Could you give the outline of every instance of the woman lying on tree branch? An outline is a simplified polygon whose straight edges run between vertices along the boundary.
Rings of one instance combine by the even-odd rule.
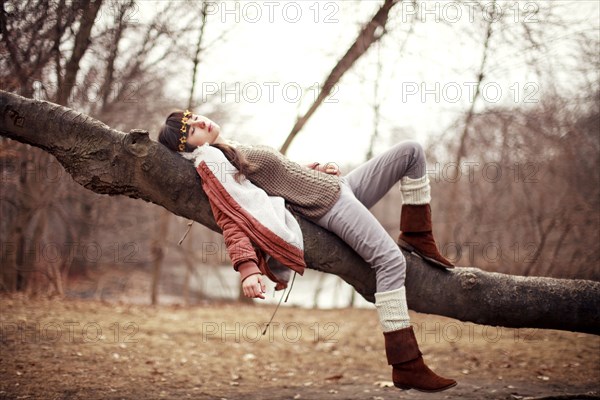
[[[424,362],[410,322],[405,292],[406,261],[398,245],[421,256],[433,266],[441,268],[454,268],[453,264],[440,254],[432,234],[430,200],[430,184],[426,171],[426,161],[423,147],[417,141],[402,141],[343,176],[333,163],[303,166],[290,160],[274,148],[262,145],[248,145],[223,137],[219,125],[202,115],[178,111],[170,114],[159,134],[159,143],[194,161],[217,223],[221,228],[234,269],[239,272],[245,297],[264,299],[264,274],[276,283],[275,290],[286,289],[291,271],[303,274],[304,266],[302,234],[292,212],[297,213],[337,235],[356,251],[376,272],[375,303],[384,336],[387,361],[392,367],[392,379],[396,387],[430,392],[441,391],[455,386],[458,382],[440,376],[431,371]],[[394,241],[369,210],[382,197],[399,181],[403,200],[398,243]]]

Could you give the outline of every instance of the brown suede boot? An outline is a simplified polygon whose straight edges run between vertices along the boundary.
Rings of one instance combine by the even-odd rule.
[[[393,366],[392,379],[395,386],[401,389],[414,389],[425,392],[436,392],[448,389],[457,385],[455,380],[441,377],[434,373],[424,362],[416,340],[412,326],[398,330],[389,332],[384,332],[386,353],[388,364]]]
[[[400,234],[398,239],[398,243],[402,248],[415,253],[434,265],[443,268],[454,268],[454,264],[441,255],[438,250],[432,232],[430,204],[403,204],[401,209]]]

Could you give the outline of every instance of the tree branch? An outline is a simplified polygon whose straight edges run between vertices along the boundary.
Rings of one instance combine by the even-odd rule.
[[[48,102],[29,99],[0,90],[0,135],[38,147],[54,155],[75,180],[84,187],[100,194],[129,196],[157,204],[175,214],[198,222],[219,233],[199,176],[191,163],[150,138],[147,131],[133,130],[127,134],[114,130],[102,123],[74,110]],[[414,311],[441,315],[475,323],[511,327],[557,329],[600,334],[600,283],[592,281],[516,276],[458,267],[453,270],[442,270],[431,266],[412,254],[404,253],[407,261],[406,287],[409,307]],[[305,260],[309,268],[337,275],[354,287],[365,299],[374,303],[375,273],[364,260],[336,235],[297,216],[304,235]]]

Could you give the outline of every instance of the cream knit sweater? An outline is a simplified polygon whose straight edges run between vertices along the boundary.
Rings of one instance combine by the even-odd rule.
[[[245,156],[248,161],[253,164],[246,176],[250,181],[264,190],[270,196],[280,196],[285,199],[291,210],[307,218],[315,221],[319,219],[330,209],[340,196],[340,180],[338,176],[316,171],[290,160],[277,150],[269,146],[263,145],[252,145],[242,144],[236,141],[228,139],[226,143],[234,147]]]

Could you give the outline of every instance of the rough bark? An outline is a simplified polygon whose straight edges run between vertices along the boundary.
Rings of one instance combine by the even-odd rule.
[[[134,130],[127,134],[112,129],[102,123],[74,110],[48,102],[28,99],[0,90],[0,135],[38,147],[54,155],[79,184],[99,194],[122,195],[140,199],[160,205],[173,213],[198,222],[216,231],[220,231],[214,220],[198,174],[191,163],[150,138],[146,131]],[[406,282],[409,307],[414,311],[441,315],[481,324],[511,327],[556,329],[600,334],[600,283],[594,281],[514,276],[460,267],[447,271],[431,267],[413,254],[404,253],[408,264]],[[306,262],[309,268],[337,275],[350,284],[368,301],[374,302],[375,272],[347,245],[337,236],[304,219],[297,217],[303,230]]]

